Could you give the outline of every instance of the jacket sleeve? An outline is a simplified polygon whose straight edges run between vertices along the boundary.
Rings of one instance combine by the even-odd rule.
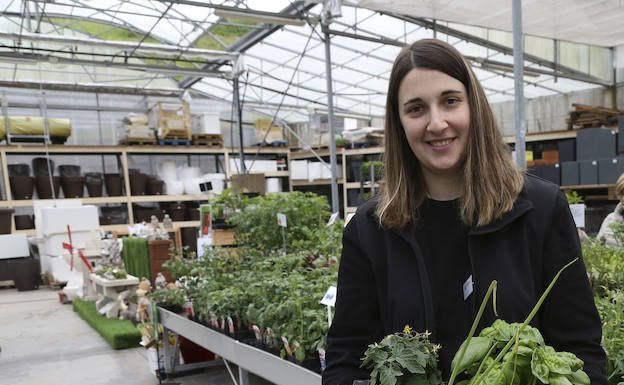
[[[606,245],[608,246],[617,247],[619,243],[615,240],[613,231],[610,226],[616,222],[615,215],[614,213],[610,213],[605,218],[602,223],[598,233],[596,237]]]
[[[607,385],[605,374],[606,357],[601,345],[601,321],[596,308],[582,256],[581,248],[575,224],[564,196],[559,192],[555,201],[552,221],[545,236],[544,263],[544,289],[560,269],[575,258],[581,258],[564,271],[548,296],[540,311],[540,327],[546,342],[557,350],[571,352],[584,361],[584,369],[589,376],[593,385]]]
[[[343,235],[343,250],[339,269],[335,315],[328,333],[327,339],[326,368],[322,374],[322,385],[351,385],[354,379],[364,380],[369,378],[369,371],[360,367],[364,353],[369,344],[382,340],[382,329],[374,275],[371,262],[362,250],[357,227],[358,215],[348,223]]]

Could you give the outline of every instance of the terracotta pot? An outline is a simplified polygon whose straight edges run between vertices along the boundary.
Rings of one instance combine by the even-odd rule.
[[[10,234],[11,232],[11,223],[13,212],[14,214],[14,209],[10,208],[0,208],[0,234]]]
[[[130,185],[131,195],[136,196],[141,195],[145,195],[147,184],[147,175],[142,173],[132,173],[130,179]]]
[[[32,215],[14,215],[15,226],[16,230],[24,230],[33,229],[34,227],[34,220]]]
[[[104,174],[104,180],[106,191],[108,196],[122,196],[122,179],[120,174],[110,174]]]
[[[85,182],[89,196],[92,197],[101,197],[103,194],[103,182],[104,182],[102,173],[98,172],[90,172],[85,174]]]
[[[52,194],[52,190],[49,176],[34,176],[35,184],[35,188],[39,199],[53,199],[54,197],[58,198],[60,189],[60,182],[61,178],[58,176],[52,176],[53,180],[52,184],[54,188],[54,195]]]
[[[34,186],[34,178],[29,176],[10,176],[9,179],[10,179],[11,191],[13,199],[17,200],[21,200],[32,199]]]
[[[61,176],[61,187],[65,198],[82,198],[84,195],[84,177],[78,176]]]
[[[27,164],[19,163],[21,164],[9,164],[7,165],[8,171],[9,176],[29,176],[30,172],[30,166]]]
[[[48,158],[42,157],[32,158],[32,164],[33,172],[34,176],[47,176],[54,172],[54,161]]]

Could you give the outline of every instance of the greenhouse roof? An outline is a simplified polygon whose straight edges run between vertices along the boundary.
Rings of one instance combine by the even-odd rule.
[[[331,44],[331,70],[336,112],[357,116],[383,116],[388,75],[394,58],[404,44],[426,37],[435,37],[450,42],[470,59],[492,102],[512,100],[514,91],[511,21],[511,1],[479,0],[434,1],[394,0],[326,1],[325,8],[322,1],[252,0],[243,1],[69,0],[1,0],[0,8],[0,85],[82,90],[169,95],[180,95],[185,88],[219,100],[232,101],[234,76],[238,76],[243,107],[277,115],[286,121],[304,121],[311,111],[327,111],[327,78],[324,36],[329,33]],[[593,87],[615,85],[614,65],[622,68],[624,36],[624,6],[621,1],[592,1],[524,0],[523,5],[525,57],[525,97],[530,98],[570,92]],[[323,30],[323,21],[330,21]]]

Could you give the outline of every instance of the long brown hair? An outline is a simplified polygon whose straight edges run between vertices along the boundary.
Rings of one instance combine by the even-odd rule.
[[[466,59],[452,46],[442,41],[434,39],[422,39],[404,48],[396,58],[390,76],[386,104],[384,169],[385,183],[376,212],[382,225],[401,230],[417,217],[417,209],[424,201],[427,190],[420,163],[408,144],[400,119],[398,97],[399,86],[404,77],[414,68],[425,68],[440,71],[460,81],[466,89],[470,112],[470,128],[463,168],[463,178],[459,201],[460,217],[466,225],[483,225],[500,218],[502,214],[510,210],[523,185],[523,176],[513,163],[508,146],[504,142],[483,89]]]

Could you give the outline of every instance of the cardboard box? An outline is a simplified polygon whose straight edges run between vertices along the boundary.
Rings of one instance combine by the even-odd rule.
[[[238,174],[236,175],[232,175],[231,180],[231,185],[232,189],[236,192],[247,193],[257,193],[261,195],[265,194],[265,174]]]
[[[256,119],[254,123],[257,132],[256,134],[257,142],[261,142],[272,143],[276,141],[284,141],[284,136],[282,128],[274,124],[271,124],[271,119],[267,118]]]

